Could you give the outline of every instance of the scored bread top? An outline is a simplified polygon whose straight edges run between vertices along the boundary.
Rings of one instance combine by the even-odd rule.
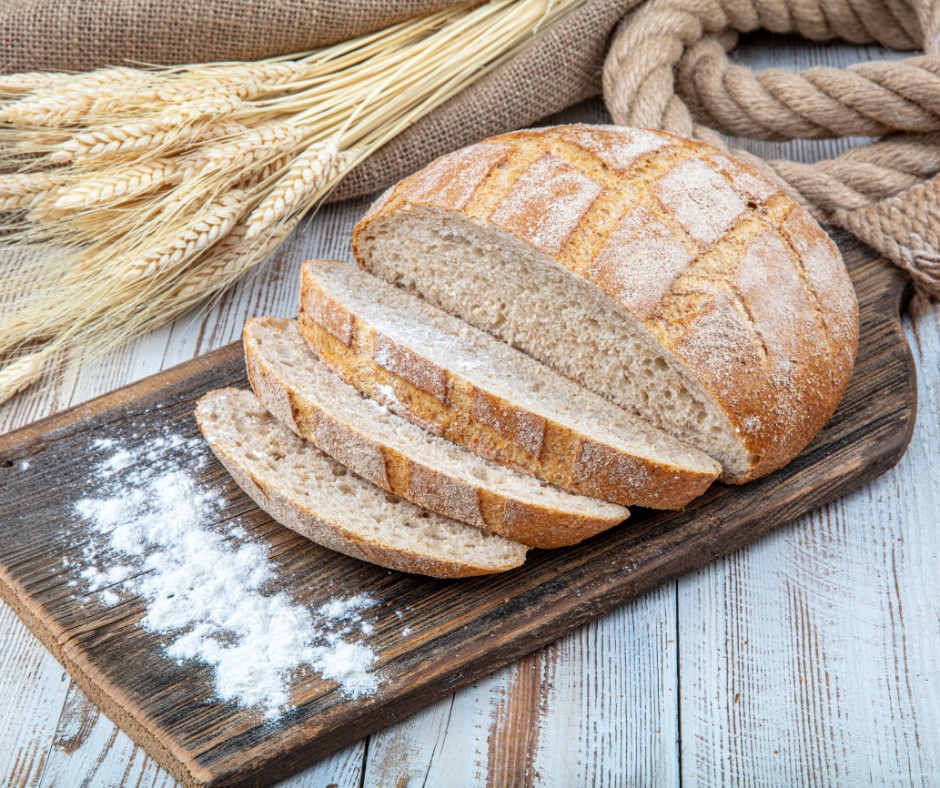
[[[567,493],[556,487],[496,465],[401,418],[346,383],[320,362],[300,333],[295,320],[267,317],[247,320],[243,334],[248,375],[255,392],[267,409],[289,428],[377,486],[439,513],[534,547],[548,548],[574,544],[622,522],[630,515],[627,508],[592,498]]]
[[[635,504],[657,508],[680,508],[705,490],[721,471],[718,463],[509,346],[422,301],[343,262],[318,260],[305,263],[301,273],[300,329],[318,356],[345,380],[409,420],[490,460],[523,471],[571,491],[625,505]]]
[[[562,271],[594,286],[603,304],[641,322],[671,358],[688,369],[727,416],[752,465],[728,478],[736,483],[768,473],[793,458],[828,419],[841,398],[853,369],[858,339],[858,307],[853,288],[836,246],[806,211],[755,169],[702,143],[664,132],[622,127],[577,125],[521,131],[497,137],[440,158],[382,195],[354,230],[354,249],[358,263],[369,270],[381,269],[367,257],[376,232],[388,232],[392,218],[404,211],[427,208],[492,231],[493,238],[510,237],[529,246]]]
[[[526,546],[428,511],[390,494],[352,473],[328,455],[294,434],[269,413],[252,392],[230,388],[209,392],[200,399],[195,412],[199,427],[212,449],[239,486],[277,522],[326,547],[387,568],[445,578],[479,575],[508,570],[525,562]]]

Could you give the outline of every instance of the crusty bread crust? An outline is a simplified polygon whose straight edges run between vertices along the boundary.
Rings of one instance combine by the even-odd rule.
[[[459,578],[505,571],[522,564],[524,557],[513,565],[485,567],[418,553],[376,542],[365,542],[336,523],[330,522],[306,509],[302,503],[262,480],[241,465],[219,442],[212,439],[212,430],[204,422],[207,403],[220,392],[212,391],[199,400],[195,412],[196,419],[212,450],[241,489],[263,510],[279,523],[323,546],[358,559],[396,570],[442,578]]]
[[[751,167],[704,144],[664,132],[612,127],[575,125],[522,131],[500,136],[443,157],[384,193],[354,230],[353,247],[359,266],[380,274],[369,258],[367,239],[398,214],[418,206],[436,211],[442,223],[470,222],[492,229],[495,238],[507,233],[529,245],[557,269],[595,286],[603,303],[640,321],[663,347],[664,358],[690,371],[728,418],[752,464],[743,472],[726,473],[723,480],[738,483],[762,476],[787,463],[810,441],[834,411],[850,379],[858,344],[858,309],[854,291],[837,248],[813,219],[776,186]]]
[[[704,492],[720,473],[716,463],[709,464],[708,470],[696,471],[669,462],[642,457],[608,444],[601,435],[591,435],[538,414],[487,389],[485,380],[471,380],[444,367],[386,335],[331,293],[326,291],[317,277],[317,266],[345,265],[337,261],[308,261],[301,271],[300,330],[320,359],[347,382],[422,428],[448,439],[489,460],[555,484],[567,490],[627,506],[639,505],[663,509],[679,509]],[[313,317],[319,304],[331,303],[354,323],[352,332],[333,332],[327,327],[339,323],[333,316],[321,323]]]
[[[255,393],[272,415],[301,437],[310,441],[354,472],[386,490],[443,515],[498,534],[532,547],[551,548],[574,544],[620,523],[630,515],[626,509],[611,506],[611,517],[597,517],[521,499],[506,488],[481,482],[474,484],[443,469],[431,467],[425,462],[383,442],[330,411],[329,404],[320,403],[292,385],[265,360],[264,347],[255,342],[255,334],[263,325],[285,331],[296,331],[295,321],[275,318],[261,318],[247,321],[243,333],[248,376]],[[342,323],[321,314],[333,334],[343,334]],[[310,352],[312,363],[320,364]]]

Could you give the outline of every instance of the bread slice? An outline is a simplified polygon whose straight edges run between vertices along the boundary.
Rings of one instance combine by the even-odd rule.
[[[854,291],[837,248],[807,213],[753,168],[701,143],[664,132],[620,127],[573,125],[516,132],[491,139],[443,157],[386,192],[354,229],[354,252],[360,266],[507,342],[722,462],[725,482],[743,482],[781,467],[801,450],[832,414],[850,379],[858,341],[858,312]]]
[[[411,421],[486,458],[533,475],[571,491],[625,505],[635,504],[657,508],[680,508],[704,491],[721,472],[718,463],[485,333],[341,261],[306,262],[301,273],[300,329],[319,357],[349,383]]]
[[[344,382],[320,362],[304,340],[294,319],[260,318],[247,321],[243,334],[247,368],[254,391],[268,410],[298,435],[307,439],[352,470],[382,488],[436,512],[534,547],[549,548],[573,544],[624,521],[630,514],[626,508],[592,498],[570,494],[548,484],[493,464],[442,438],[432,435],[389,411]]]
[[[283,525],[330,549],[388,568],[444,578],[480,575],[508,570],[525,562],[526,546],[433,513],[386,492],[354,474],[331,457],[292,433],[268,412],[252,392],[230,388],[210,392],[200,399],[194,414],[209,445],[240,487],[265,511]]]

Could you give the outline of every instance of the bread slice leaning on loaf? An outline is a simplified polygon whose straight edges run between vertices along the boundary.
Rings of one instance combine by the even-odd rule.
[[[309,261],[301,270],[300,329],[318,356],[344,380],[424,429],[453,441],[490,460],[530,474],[568,490],[623,505],[635,504],[657,508],[680,508],[702,493],[721,472],[716,462],[493,337],[342,261]]]
[[[505,571],[525,562],[526,546],[428,511],[392,495],[348,471],[345,467],[283,426],[249,390],[225,389],[210,392],[200,399],[195,412],[200,429],[217,457],[244,491],[276,521],[326,547],[387,568],[445,578],[463,577]]]
[[[567,493],[551,485],[493,464],[446,440],[429,433],[398,416],[343,381],[319,361],[302,336],[294,319],[260,318],[247,321],[243,333],[247,369],[252,386],[264,406],[286,426],[377,486],[436,512],[534,547],[550,548],[574,544],[624,521],[629,515],[627,508],[592,498]]]
[[[745,482],[783,466],[807,444],[834,411],[850,379],[858,343],[858,312],[854,291],[837,248],[809,215],[756,170],[704,144],[663,132],[618,127],[574,125],[522,131],[497,137],[443,157],[384,193],[354,230],[354,249],[358,265],[513,345],[722,462],[724,481]]]

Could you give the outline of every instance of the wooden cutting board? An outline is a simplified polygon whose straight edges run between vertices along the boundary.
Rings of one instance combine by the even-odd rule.
[[[212,667],[167,658],[160,637],[140,626],[145,604],[133,597],[110,607],[80,593],[85,527],[74,511],[75,502],[101,489],[94,467],[102,439],[144,455],[168,429],[188,440],[199,436],[191,410],[202,393],[221,386],[248,386],[240,347],[237,343],[0,438],[0,596],[9,603],[97,705],[185,786],[269,785],[633,599],[746,543],[884,472],[898,461],[911,438],[916,410],[915,368],[898,319],[906,289],[904,277],[851,238],[840,243],[860,301],[861,335],[857,365],[848,391],[831,421],[796,460],[773,475],[741,487],[716,486],[682,512],[635,511],[627,524],[572,548],[532,552],[525,566],[502,575],[449,582],[391,572],[318,547],[273,522],[242,493],[215,459],[190,472],[202,484],[216,488],[225,499],[211,527],[224,532],[233,518],[268,549],[278,577],[269,591],[284,591],[311,610],[338,596],[371,595],[377,603],[363,614],[374,629],[363,641],[376,651],[380,689],[370,696],[348,697],[333,683],[310,671],[291,680],[293,709],[276,722],[266,722],[257,708],[243,708],[214,697]]]

